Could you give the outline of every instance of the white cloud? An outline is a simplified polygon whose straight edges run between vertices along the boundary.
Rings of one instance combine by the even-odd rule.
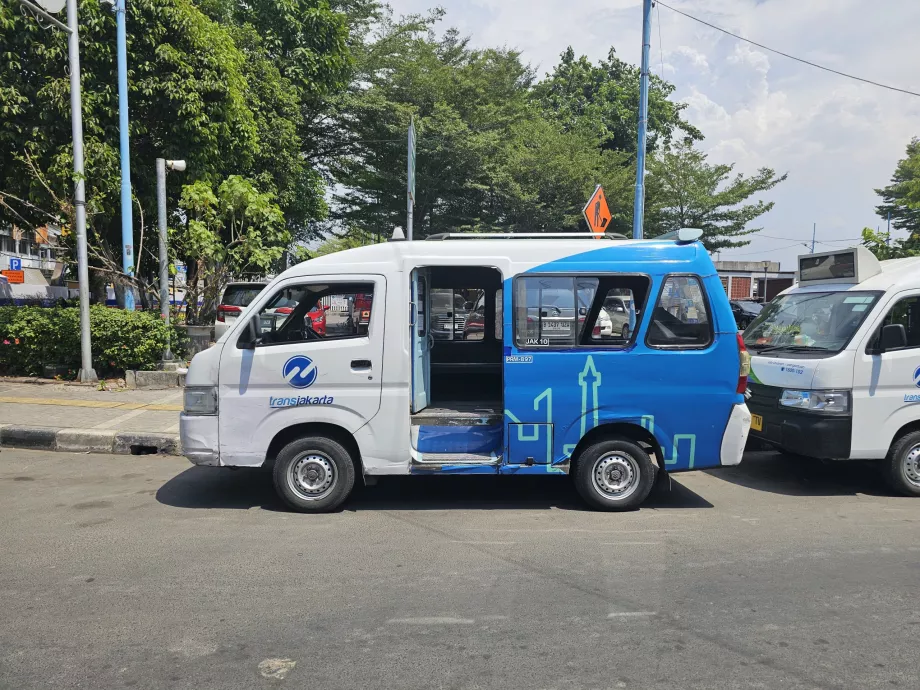
[[[764,165],[789,174],[789,179],[766,197],[777,202],[773,211],[758,221],[769,235],[810,238],[813,221],[818,223],[818,240],[856,237],[863,226],[882,223],[873,211],[878,200],[872,189],[886,184],[910,137],[920,135],[920,98],[894,93],[810,67],[743,42],[660,7],[653,11],[651,66],[677,86],[674,97],[689,104],[685,115],[707,135],[702,146],[716,162],[736,162],[736,170],[749,173]],[[672,0],[675,7],[757,42],[845,72],[920,92],[920,46],[914,31],[920,24],[920,2],[884,2],[884,12],[872,0],[698,0]],[[462,25],[477,45],[504,45],[522,50],[524,59],[539,67],[540,76],[551,69],[567,45],[597,61],[614,45],[620,58],[638,63],[641,43],[641,0],[390,0],[396,12],[419,11],[437,3],[447,8],[447,24]],[[790,243],[762,238],[737,253],[764,252],[764,258],[780,258],[789,267],[799,248],[775,251]]]

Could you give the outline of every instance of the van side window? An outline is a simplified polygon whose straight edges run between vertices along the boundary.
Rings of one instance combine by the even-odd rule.
[[[336,284],[309,284],[290,286],[278,290],[260,310],[257,316],[258,346],[264,346],[278,344],[333,340],[367,336],[373,310],[374,283],[341,283]]]
[[[699,348],[707,346],[712,340],[712,331],[707,303],[700,279],[694,276],[683,276],[673,275],[667,277],[663,284],[658,300],[652,313],[646,342],[651,347]]]
[[[629,341],[635,330],[638,320],[636,310],[643,306],[637,304],[636,296],[631,288],[620,286],[606,288],[602,285],[602,291],[597,295],[600,303],[595,310],[591,310],[589,318],[589,327],[584,330],[588,335],[587,343],[583,341],[583,344],[600,345],[623,345]]]
[[[598,280],[594,278],[571,277],[523,276],[516,279],[514,285],[514,306],[515,340],[518,347],[548,348],[573,347],[578,343],[597,289]]]
[[[904,326],[907,337],[907,348],[920,348],[920,296],[913,296],[900,299],[890,310],[883,321],[882,326],[893,324],[899,324]]]

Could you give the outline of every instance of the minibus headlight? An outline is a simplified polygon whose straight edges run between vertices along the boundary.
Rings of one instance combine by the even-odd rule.
[[[190,415],[215,415],[217,412],[217,388],[214,386],[189,386],[184,389],[184,413]]]
[[[783,390],[779,405],[818,413],[831,414],[847,414],[850,410],[850,392],[846,390]]]

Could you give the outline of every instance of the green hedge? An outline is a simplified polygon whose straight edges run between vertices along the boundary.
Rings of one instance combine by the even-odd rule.
[[[44,365],[55,365],[69,368],[69,378],[75,377],[80,365],[80,343],[79,312],[77,308],[20,307],[0,307],[0,372],[10,375],[42,375]],[[118,374],[130,369],[153,370],[162,356],[171,329],[164,324],[158,313],[132,312],[100,306],[93,306],[90,313],[93,361],[94,367],[99,376]],[[174,333],[172,349],[181,353],[185,347],[181,337]]]

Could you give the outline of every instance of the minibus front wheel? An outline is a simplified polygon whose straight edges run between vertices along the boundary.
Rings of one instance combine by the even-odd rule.
[[[351,492],[355,481],[355,466],[349,451],[334,439],[319,435],[310,435],[293,440],[282,448],[275,460],[273,475],[276,491],[288,506],[300,512],[331,512],[345,501]]]
[[[654,484],[656,473],[656,467],[646,451],[633,441],[617,438],[610,438],[590,445],[580,453],[575,463],[574,476],[575,486],[582,498],[594,508],[610,511],[623,511],[637,508],[646,499]]]
[[[887,457],[883,462],[884,473],[890,486],[902,495],[913,496],[920,496],[920,431],[915,431],[902,435],[892,446]]]

